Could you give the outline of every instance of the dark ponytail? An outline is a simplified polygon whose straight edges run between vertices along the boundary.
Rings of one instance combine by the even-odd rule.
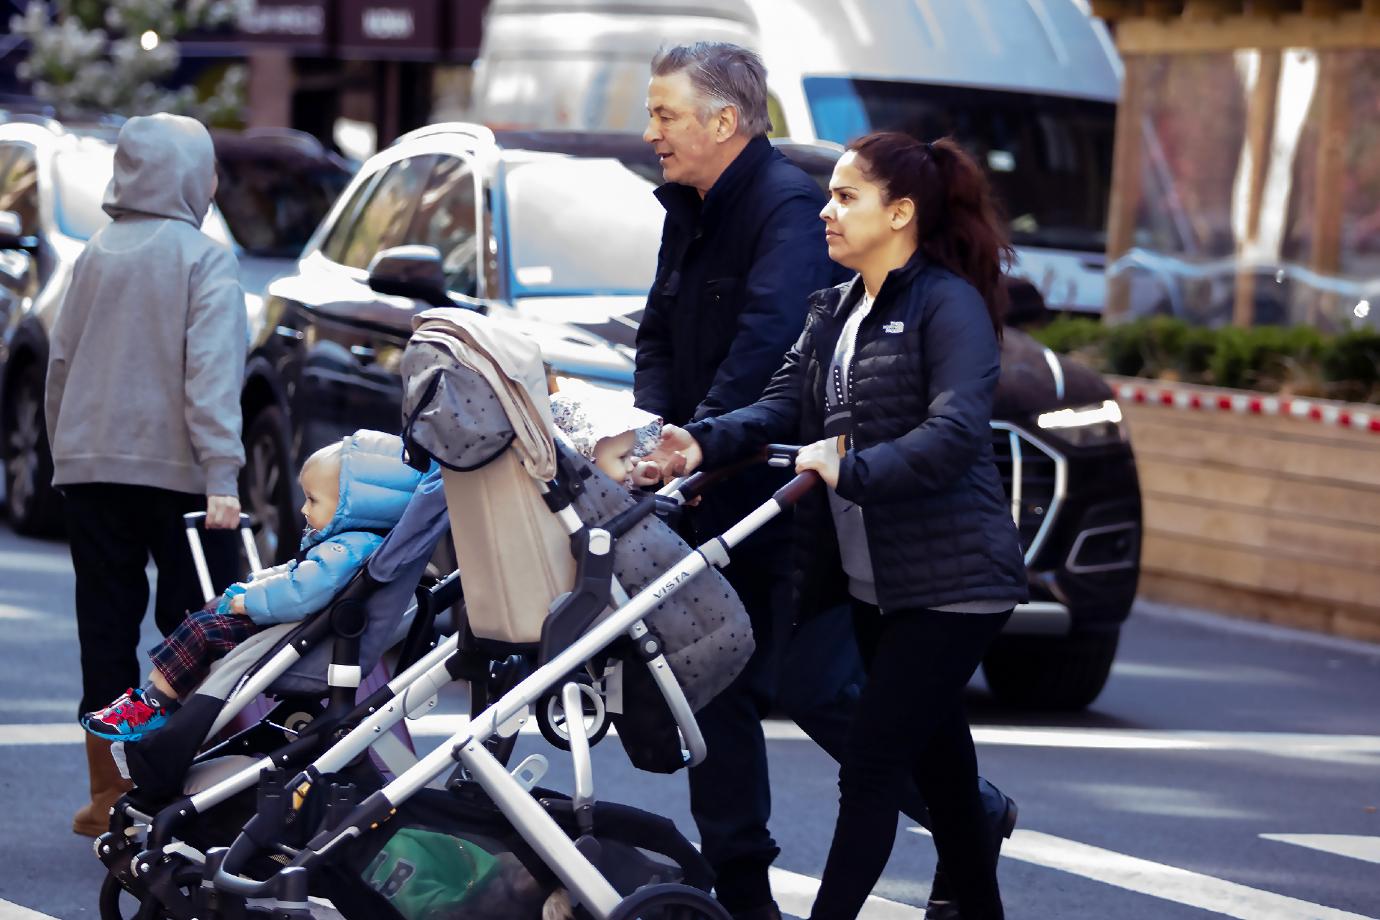
[[[984,298],[996,335],[1001,338],[1008,297],[1001,277],[1014,258],[1005,223],[992,194],[986,175],[974,160],[950,137],[925,144],[901,132],[879,132],[854,140],[847,149],[856,152],[860,171],[871,181],[883,186],[886,202],[909,197],[916,205],[915,223],[920,251],[932,262],[969,281]]]

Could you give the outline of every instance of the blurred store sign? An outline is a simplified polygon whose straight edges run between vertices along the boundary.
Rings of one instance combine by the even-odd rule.
[[[240,20],[238,29],[190,33],[183,37],[193,55],[242,53],[247,48],[260,46],[284,49],[301,55],[336,56],[372,60],[472,60],[478,52],[488,0],[255,0]]]
[[[442,28],[442,3],[437,0],[341,0],[339,7],[339,51],[342,55],[374,58],[385,57],[431,59],[439,54],[445,34]]]
[[[246,40],[289,46],[301,51],[319,51],[327,48],[329,37],[329,8],[327,0],[259,0],[240,18],[239,31]]]

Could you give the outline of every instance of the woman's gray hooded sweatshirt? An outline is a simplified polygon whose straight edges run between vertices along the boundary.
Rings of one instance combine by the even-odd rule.
[[[244,461],[239,397],[247,347],[246,310],[234,255],[199,230],[213,197],[214,151],[209,132],[194,119],[163,114],[129,119],[119,133],[112,177],[103,204],[114,221],[94,234],[73,267],[73,276],[51,334],[46,396],[46,417],[57,485],[98,482],[153,486],[177,491],[221,495],[237,495],[237,474]]]

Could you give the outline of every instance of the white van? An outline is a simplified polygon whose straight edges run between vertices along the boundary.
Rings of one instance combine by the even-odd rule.
[[[663,45],[700,40],[728,40],[760,51],[768,70],[773,133],[800,141],[842,144],[873,129],[903,129],[927,138],[952,134],[985,164],[1011,221],[1019,273],[1038,286],[1052,310],[1100,313],[1105,299],[1104,256],[1116,102],[1121,76],[1120,62],[1102,24],[1091,18],[1083,0],[704,0],[693,5],[679,0],[492,0],[476,75],[474,118],[495,126],[641,132],[646,122],[645,94],[650,58]]]

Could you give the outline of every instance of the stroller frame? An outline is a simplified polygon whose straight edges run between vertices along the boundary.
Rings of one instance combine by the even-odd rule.
[[[239,898],[272,898],[274,918],[310,918],[307,902],[310,871],[328,862],[342,845],[389,820],[400,805],[458,762],[571,894],[572,900],[597,920],[623,920],[631,907],[646,907],[646,898],[635,895],[625,900],[596,868],[577,840],[572,840],[531,794],[524,761],[512,774],[485,744],[515,734],[535,704],[556,690],[566,710],[576,788],[571,803],[587,832],[594,798],[591,766],[579,685],[568,678],[624,635],[632,639],[680,729],[688,765],[702,761],[706,750],[694,713],[663,655],[660,641],[643,620],[655,607],[703,571],[728,565],[730,550],[790,506],[820,481],[815,473],[802,473],[723,534],[693,549],[655,581],[629,598],[611,575],[614,540],[655,510],[663,498],[679,505],[730,471],[714,474],[697,474],[666,486],[655,500],[650,497],[602,526],[584,525],[567,502],[556,512],[574,538],[582,529],[586,536],[575,591],[561,608],[580,595],[581,576],[591,560],[601,564],[603,604],[558,653],[543,643],[543,663],[417,763],[356,806],[337,827],[321,830],[288,866],[262,882],[237,874],[259,847],[269,845],[250,823],[230,848],[216,848],[207,854],[204,885]],[[309,784],[357,756],[379,734],[424,699],[406,692],[370,715],[340,741],[297,778]],[[431,695],[454,676],[453,652],[458,648],[458,634],[446,640],[403,675],[409,687]],[[779,467],[793,466],[795,447],[768,447],[767,463]],[[727,916],[706,893],[700,905],[711,914]],[[592,622],[612,598],[617,605],[603,620]],[[213,909],[202,917],[220,916]]]
[[[132,882],[131,890],[150,894],[170,910],[178,886],[174,879],[185,865],[204,866],[206,855],[174,835],[195,818],[262,782],[264,771],[291,769],[333,744],[332,735],[343,727],[357,723],[404,690],[425,668],[405,665],[420,650],[420,638],[431,631],[438,610],[455,604],[460,598],[459,572],[455,572],[428,588],[417,588],[413,605],[405,609],[399,621],[412,623],[402,647],[403,672],[361,702],[354,700],[363,675],[359,665],[360,637],[364,630],[364,600],[377,584],[362,570],[323,610],[286,630],[277,651],[241,676],[204,737],[212,738],[313,648],[333,639],[325,708],[299,736],[196,793],[178,798],[149,815],[124,798],[112,810],[113,825],[122,825],[98,837],[93,849],[117,882]],[[261,722],[200,753],[193,763],[205,762],[220,755],[254,748],[253,736],[267,724]],[[400,773],[417,759],[395,740],[390,748],[377,744],[378,754],[390,771]],[[204,513],[185,515],[189,541],[202,583],[210,585],[195,529]],[[130,858],[142,835],[144,845]],[[244,529],[246,547],[251,546],[248,529]],[[258,555],[250,552],[251,565]]]

